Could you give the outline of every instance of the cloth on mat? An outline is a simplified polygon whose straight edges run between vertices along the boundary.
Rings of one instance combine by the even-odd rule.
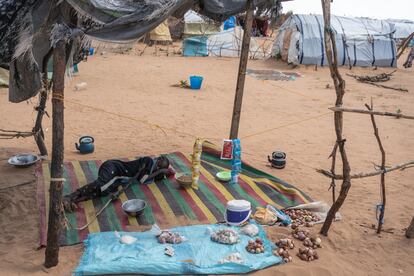
[[[126,192],[119,199],[112,202],[95,221],[83,230],[73,229],[82,226],[92,220],[109,198],[105,197],[87,201],[79,204],[80,208],[76,213],[65,213],[69,222],[74,228],[69,227],[61,232],[60,245],[70,245],[80,243],[87,237],[88,233],[111,231],[124,231],[130,229],[130,226],[158,224],[180,225],[184,222],[190,220],[199,224],[223,221],[223,215],[227,201],[234,199],[244,199],[250,201],[255,212],[256,207],[270,205],[280,208],[288,207],[311,202],[310,197],[293,186],[275,177],[258,170],[246,163],[242,162],[242,172],[239,178],[239,184],[232,185],[218,181],[215,176],[218,171],[231,170],[231,161],[220,160],[220,151],[213,145],[209,143],[204,143],[201,159],[199,190],[180,189],[174,178],[167,179],[146,185],[139,185],[135,180]],[[102,161],[96,160],[89,161],[73,161],[64,163],[64,176],[63,193],[67,194],[86,184],[95,180]],[[40,215],[40,246],[46,245],[46,229],[49,198],[50,172],[50,164],[44,162],[38,165],[36,172],[38,177],[37,190]],[[126,216],[121,207],[122,203],[128,199],[140,198],[149,203],[144,213],[137,218]],[[191,173],[191,156],[176,152],[166,155],[177,173]]]
[[[138,238],[134,244],[122,244],[113,232],[90,234],[85,242],[86,250],[81,258],[79,266],[74,271],[74,275],[121,274],[150,274],[154,275],[189,274],[232,274],[245,273],[281,263],[281,258],[272,254],[273,244],[267,239],[263,228],[259,225],[259,237],[263,239],[266,252],[259,254],[251,254],[246,251],[245,247],[252,238],[248,236],[240,234],[240,242],[233,245],[223,245],[210,240],[210,231],[225,228],[221,225],[197,225],[195,226],[178,227],[171,230],[185,236],[187,240],[179,244],[160,244],[151,232],[132,232],[122,233]],[[235,252],[239,253],[244,262],[240,264],[234,263],[219,263],[220,260]],[[174,248],[175,254],[171,257],[164,254],[165,246],[170,246]]]

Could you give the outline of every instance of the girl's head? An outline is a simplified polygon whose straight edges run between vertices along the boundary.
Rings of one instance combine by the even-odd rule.
[[[162,155],[156,159],[156,168],[154,172],[156,174],[154,178],[156,180],[160,180],[165,178],[165,176],[168,176],[169,171],[168,169],[170,165],[168,158]]]

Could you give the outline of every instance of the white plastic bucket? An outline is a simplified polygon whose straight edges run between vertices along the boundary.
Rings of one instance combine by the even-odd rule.
[[[251,214],[251,204],[249,201],[243,200],[232,200],[227,203],[227,205],[225,215],[225,219],[226,221],[229,225],[238,226],[247,221],[249,218]]]

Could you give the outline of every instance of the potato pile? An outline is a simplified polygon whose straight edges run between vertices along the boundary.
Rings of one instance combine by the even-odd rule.
[[[292,236],[297,239],[301,241],[304,241],[310,234],[311,233],[307,230],[303,230],[298,228],[294,228],[293,230],[292,228]]]
[[[318,237],[310,237],[312,238],[306,237],[304,241],[303,240],[303,245],[306,247],[316,249],[321,247],[321,239]]]
[[[312,261],[318,259],[319,257],[316,251],[316,250],[306,247],[304,248],[299,248],[299,251],[297,255],[301,260],[306,261]]]
[[[287,210],[283,211],[292,219],[292,229],[293,227],[298,228],[296,227],[301,226],[312,227],[314,223],[320,220],[320,218],[311,212],[307,210],[297,209],[289,209],[291,210]]]
[[[306,229],[302,229],[294,226],[291,233],[293,237],[303,242],[304,247],[299,248],[297,255],[301,260],[307,261],[311,261],[315,260],[319,258],[318,254],[316,251],[317,248],[321,248],[322,241],[320,237],[316,236],[311,236],[310,232]],[[281,257],[286,263],[292,261],[293,259],[289,251],[295,248],[295,244],[293,240],[288,238],[284,238],[279,240],[274,244],[279,248],[273,251],[273,254]]]
[[[293,259],[288,250],[290,249],[294,249],[295,246],[294,241],[288,238],[284,238],[286,239],[280,239],[276,244],[278,247],[278,249],[274,250],[273,254],[281,257],[287,264],[287,262],[291,262]]]
[[[263,243],[263,241],[259,238],[254,239],[256,240],[249,240],[247,247],[246,245],[246,250],[250,253],[255,254],[264,253],[265,249]]]
[[[285,262],[287,263],[292,261],[293,259],[292,255],[291,257],[289,251],[287,249],[279,248],[277,249],[273,252],[273,254],[281,257],[284,261]]]
[[[288,238],[283,238],[285,239],[280,239],[279,241],[275,243],[279,248],[282,248],[286,250],[288,249],[292,249],[296,246],[295,245],[293,240]]]

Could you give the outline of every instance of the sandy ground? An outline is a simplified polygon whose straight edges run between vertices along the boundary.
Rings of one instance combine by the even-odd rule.
[[[154,48],[147,48],[143,56],[114,54],[96,55],[80,65],[80,74],[67,82],[65,94],[65,160],[104,159],[179,151],[190,152],[196,136],[206,138],[216,143],[228,136],[234,96],[238,60],[229,58],[187,58],[171,55],[167,57],[161,46],[154,57]],[[248,67],[254,69],[274,69],[300,72],[304,76],[294,81],[263,81],[247,76],[240,130],[244,158],[259,168],[275,175],[295,185],[316,199],[331,202],[331,194],[328,190],[329,180],[315,172],[315,168],[330,168],[328,157],[334,143],[333,114],[327,109],[334,103],[334,92],[327,68],[302,67],[293,69],[284,64],[270,61],[249,61]],[[375,206],[380,200],[378,176],[353,181],[347,200],[341,210],[343,221],[334,223],[328,237],[323,239],[323,248],[319,250],[320,260],[310,263],[303,262],[296,258],[293,263],[269,268],[254,274],[259,275],[371,275],[414,275],[414,241],[406,239],[403,234],[414,213],[414,169],[392,172],[386,176],[387,200],[385,228],[394,232],[376,235],[373,230],[360,226],[375,223]],[[36,146],[32,139],[0,140],[0,242],[0,275],[69,275],[76,266],[83,249],[82,245],[61,248],[59,266],[48,271],[42,268],[44,249],[36,250],[38,238],[38,212],[36,202],[33,168],[17,169],[6,165],[7,157],[20,152],[36,152]],[[346,75],[346,106],[363,108],[372,98],[376,109],[394,112],[399,109],[408,114],[414,114],[414,89],[413,70],[399,69],[388,85],[400,85],[410,89],[409,94],[360,84]],[[346,113],[344,117],[344,134],[352,172],[373,171],[373,162],[380,163],[380,156],[369,116]],[[391,165],[413,159],[414,153],[414,121],[400,119],[377,117],[377,122],[387,155],[387,164]],[[7,89],[0,89],[0,128],[30,130],[34,123],[37,98],[17,105],[7,102]],[[85,156],[77,154],[73,144],[84,134],[93,135],[96,140],[96,150],[93,154]],[[194,91],[170,86],[193,74],[203,75],[205,79],[202,90]],[[287,167],[283,170],[274,170],[267,166],[267,155],[278,149],[287,152]],[[286,229],[268,228],[269,237],[273,240],[286,234]],[[46,140],[51,150],[51,119],[45,117]],[[352,72],[372,74],[391,70],[356,69]],[[85,81],[88,86],[86,90],[74,91],[75,84]],[[7,188],[21,183],[26,184],[15,188]],[[350,71],[345,68],[341,68],[343,75]],[[51,114],[51,105],[49,100],[47,109]]]

